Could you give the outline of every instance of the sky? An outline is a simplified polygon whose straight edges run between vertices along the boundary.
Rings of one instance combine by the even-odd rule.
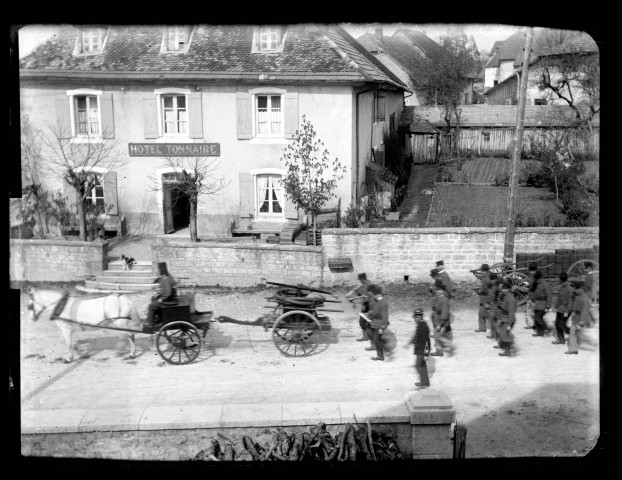
[[[479,50],[489,51],[496,40],[503,40],[522,28],[512,25],[490,24],[461,24],[467,35],[473,35]],[[451,24],[394,24],[343,24],[347,31],[355,38],[367,32],[373,32],[377,26],[382,26],[384,35],[390,36],[399,28],[408,28],[425,32],[427,36],[438,42],[439,35],[447,31]],[[19,30],[19,57],[21,58],[31,52],[35,47],[49,38],[56,30],[56,25],[29,25]]]

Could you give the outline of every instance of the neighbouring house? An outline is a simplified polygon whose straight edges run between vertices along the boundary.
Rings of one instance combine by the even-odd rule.
[[[439,131],[430,122],[427,117],[422,117],[416,112],[414,107],[406,106],[403,111],[398,124],[401,137],[404,141],[403,145],[405,158],[409,158],[414,163],[426,163],[436,161],[439,144]]]
[[[217,237],[247,230],[249,225],[278,233],[287,223],[304,221],[303,212],[299,212],[285,197],[279,180],[285,173],[280,154],[295,137],[303,114],[312,123],[332,158],[336,157],[348,167],[346,177],[337,184],[335,204],[341,199],[343,208],[360,200],[368,164],[381,156],[383,134],[397,128],[397,120],[403,108],[405,84],[339,25],[224,26],[202,25],[159,26],[67,26],[20,61],[20,113],[28,116],[33,126],[46,130],[46,124],[61,122],[71,126],[71,141],[76,144],[88,138],[103,142],[117,140],[125,152],[125,166],[104,176],[89,200],[114,205],[107,221],[113,230],[124,218],[128,233],[171,233],[189,225],[188,198],[174,196],[171,186],[178,178],[163,156],[199,156],[218,161],[215,177],[223,177],[227,187],[216,196],[199,198],[197,217],[198,236]],[[44,185],[51,191],[65,187],[59,179],[49,177]]]
[[[413,56],[419,56],[428,57],[434,52],[442,47],[423,33],[418,31],[407,29],[399,29],[391,36],[384,36],[382,27],[376,27],[374,33],[366,33],[358,37],[358,41],[404,83],[412,93],[406,93],[404,100],[405,105],[423,105],[428,103],[422,93],[416,90],[409,72],[412,68]]]
[[[523,52],[525,41],[525,32],[517,32],[499,46],[495,47],[497,51],[485,66],[486,78],[485,84],[488,88],[484,93],[487,103],[493,105],[517,105],[519,93],[523,59]],[[554,57],[562,60],[567,55],[594,55],[598,54],[598,48],[595,41],[588,35],[582,32],[575,32],[566,43],[552,47],[548,46],[546,40],[549,30],[535,29],[529,65],[529,80],[526,97],[526,103],[530,105],[563,105],[567,103],[551,91],[539,90],[536,84],[544,73],[542,66],[544,62]],[[580,102],[581,98],[575,98],[583,92],[576,87],[573,91],[573,101]],[[494,84],[490,85],[490,78],[495,78]],[[514,53],[515,57],[511,63],[510,58]],[[499,67],[490,66],[499,64]],[[498,74],[494,73],[496,67]]]
[[[461,156],[503,156],[512,155],[518,106],[506,105],[466,105],[461,107],[461,116],[458,140],[458,148]],[[570,107],[561,105],[551,105],[537,106],[527,105],[525,109],[523,150],[529,151],[531,139],[551,129],[564,129],[572,126],[575,115]],[[410,142],[413,153],[423,150],[419,146],[415,149],[413,141],[408,142],[408,135],[413,134],[419,124],[423,121],[430,124],[437,130],[442,130],[447,127],[442,109],[434,106],[409,106],[404,109],[399,125],[405,137],[405,148]],[[599,154],[600,117],[597,113],[592,122],[592,153]],[[571,151],[575,154],[584,154],[590,146],[584,137],[574,136],[571,142]],[[439,143],[437,155],[442,155],[443,142]],[[419,135],[425,135],[424,131]]]

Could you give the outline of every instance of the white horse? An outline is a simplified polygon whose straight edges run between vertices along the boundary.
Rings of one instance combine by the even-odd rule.
[[[67,364],[74,360],[74,349],[72,338],[74,330],[92,330],[98,327],[109,327],[136,330],[141,330],[141,321],[136,307],[131,299],[125,295],[115,294],[90,299],[70,296],[62,292],[30,288],[26,291],[28,298],[27,307],[31,321],[35,321],[41,318],[51,319],[61,331],[66,342],[69,353],[68,357],[64,359]],[[130,358],[136,358],[136,348],[134,340],[134,332],[120,331],[121,334],[127,335],[130,345]]]

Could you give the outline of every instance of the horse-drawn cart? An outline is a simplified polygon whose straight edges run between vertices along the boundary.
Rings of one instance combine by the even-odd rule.
[[[307,356],[318,352],[325,341],[326,332],[331,330],[330,319],[322,312],[340,312],[344,311],[324,308],[326,302],[340,303],[340,300],[330,300],[319,294],[333,295],[326,291],[314,289],[300,285],[291,285],[266,282],[279,287],[267,300],[274,305],[265,306],[273,311],[253,321],[243,321],[222,315],[213,319],[213,311],[196,311],[193,295],[179,295],[174,303],[163,303],[155,313],[156,324],[142,325],[141,329],[133,328],[138,314],[131,311],[135,308],[127,297],[115,294],[103,297],[84,299],[53,291],[29,292],[28,308],[34,321],[50,306],[50,319],[56,321],[65,337],[70,354],[67,361],[73,361],[73,349],[71,334],[74,329],[97,328],[127,332],[131,347],[130,356],[135,357],[134,333],[156,335],[155,343],[159,355],[168,363],[177,365],[191,363],[198,357],[204,345],[204,340],[211,323],[231,323],[252,326],[263,326],[266,331],[270,330],[275,347],[285,356]]]

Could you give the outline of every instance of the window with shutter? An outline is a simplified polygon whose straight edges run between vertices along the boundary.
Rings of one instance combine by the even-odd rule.
[[[102,102],[102,91],[98,90],[82,89],[77,90],[71,90],[66,92],[68,98],[69,108],[69,120],[71,133],[71,137],[78,140],[83,139],[90,140],[103,138],[103,131],[102,118],[105,118],[108,131],[105,138],[114,138],[114,129],[112,117],[112,98],[109,94]],[[102,104],[106,104],[104,108],[105,112],[102,117]]]

